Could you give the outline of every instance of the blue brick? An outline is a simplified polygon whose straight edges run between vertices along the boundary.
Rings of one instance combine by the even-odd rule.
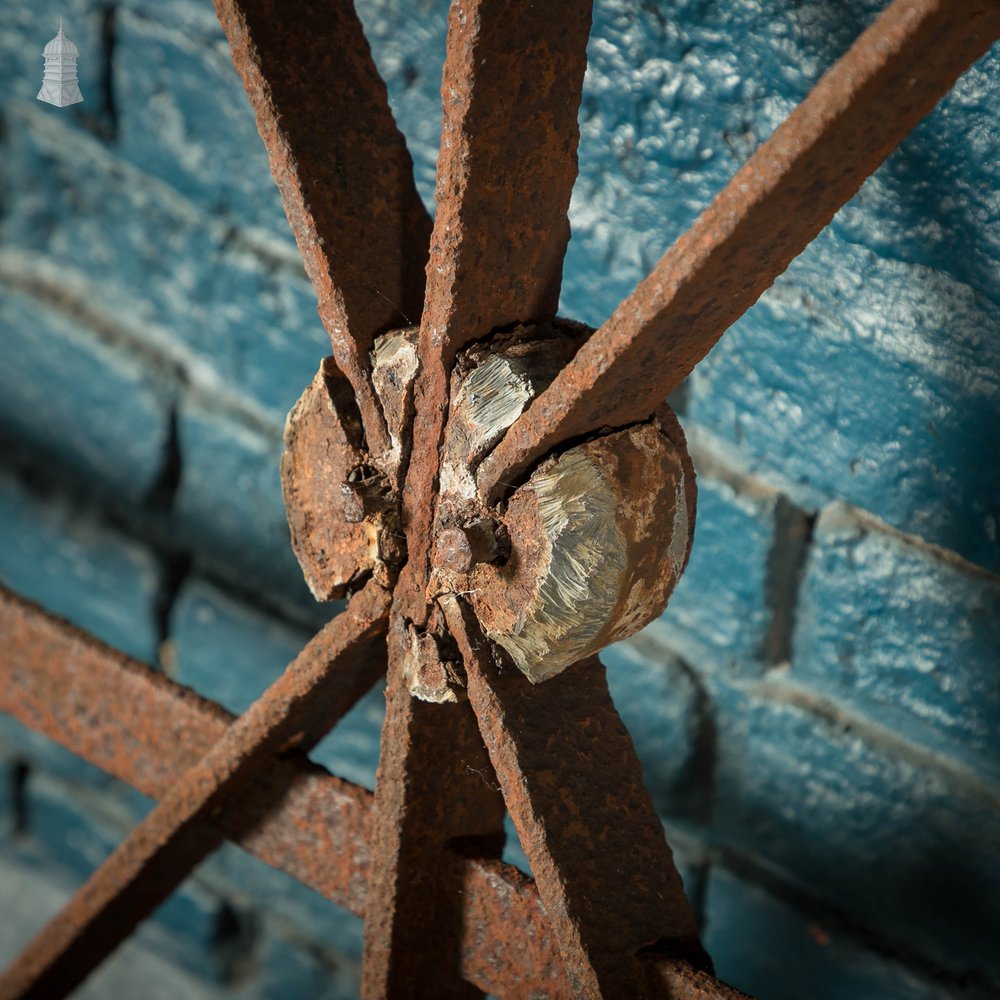
[[[183,465],[174,507],[179,536],[194,549],[198,561],[245,588],[259,589],[307,620],[318,622],[329,618],[332,608],[317,605],[306,587],[291,548],[280,485],[279,463],[282,446],[280,437],[253,429],[238,419],[191,402],[180,408],[179,436]]]
[[[211,584],[196,579],[185,584],[174,607],[170,627],[176,679],[237,713],[245,710],[275,680],[311,637],[308,631],[245,605]],[[384,708],[384,687],[380,684],[357,704],[311,754],[314,760],[341,776],[373,789]]]
[[[172,676],[180,683],[191,687],[235,713],[244,712],[281,673],[311,637],[307,630],[290,625],[231,597],[219,588],[195,577],[184,584],[171,611],[169,627],[173,662]]]
[[[793,676],[797,681],[850,705],[923,746],[946,753],[984,773],[1000,778],[1000,685],[997,681],[997,652],[1000,648],[1000,580],[946,553],[934,550],[887,530],[874,521],[840,504],[828,508],[819,519],[799,607]]]
[[[628,729],[643,767],[644,780],[659,814],[678,818],[691,813],[699,814],[705,805],[700,780],[701,753],[704,749],[705,727],[712,723],[704,693],[693,672],[644,633],[629,641],[612,646],[602,652],[601,659],[607,666],[609,686],[617,708]]]
[[[7,244],[18,247],[36,274],[45,266],[60,269],[53,283],[83,299],[87,305],[117,319],[134,330],[142,345],[163,341],[198,347],[207,353],[213,325],[210,304],[214,270],[200,262],[213,261],[223,236],[223,227],[211,228],[207,218],[162,184],[158,185],[125,165],[97,140],[69,129],[60,119],[49,119],[30,106],[12,106],[12,124],[5,150],[11,180],[0,228]],[[40,264],[28,255],[40,255]]]
[[[4,584],[125,652],[147,662],[155,662],[159,637],[155,610],[162,579],[158,563],[149,550],[106,526],[91,512],[72,507],[63,497],[45,497],[28,490],[11,472],[0,468],[0,579]]]
[[[114,491],[132,502],[140,502],[156,481],[164,460],[168,429],[169,398],[154,375],[135,358],[98,339],[74,318],[58,312],[35,298],[5,286],[0,293],[0,332],[5,350],[0,373],[0,430],[48,460]]]
[[[358,703],[314,750],[310,757],[339,776],[374,790],[382,725],[385,713],[385,684],[380,681]]]
[[[414,164],[414,173],[418,189],[430,212],[434,210],[436,165],[440,140],[441,112],[440,88],[445,50],[449,0],[422,0],[417,4],[404,0],[358,0],[356,6],[378,70],[387,84],[390,103],[399,128],[405,136]]]
[[[627,0],[604,0],[596,3],[581,113],[580,175],[570,212],[574,233],[567,260],[562,309],[594,325],[603,320],[817,80],[883,7],[881,0],[853,0],[832,6],[819,0],[752,0],[709,6],[693,0],[672,4],[668,15],[655,4],[637,6]],[[844,240],[810,254],[837,274],[849,274],[852,261],[839,259],[849,243],[860,243],[890,257],[933,266],[996,297],[1000,286],[994,263],[1000,253],[1000,239],[986,222],[1000,214],[1000,187],[997,183],[995,78],[1000,57],[994,50],[970,71],[839,216],[836,225]]]
[[[231,61],[228,46],[213,13],[200,4],[173,2],[166,18],[162,4],[131,0],[120,16],[116,49],[115,86],[120,120],[117,147],[122,157],[218,214],[230,214],[242,224],[264,226],[289,248],[294,246],[247,97]],[[433,208],[436,164],[440,130],[440,82],[444,56],[448,0],[431,0],[418,6],[398,0],[362,0],[356,5],[379,70],[387,84],[391,106],[413,156],[417,183],[429,208]],[[170,88],[162,85],[169,74]]]
[[[356,959],[352,961],[346,957],[321,953],[317,948],[304,948],[301,942],[270,933],[267,937],[260,961],[261,965],[257,995],[264,1000],[284,1000],[289,997],[307,997],[311,1000],[352,1000],[360,995],[360,971]]]
[[[80,884],[107,857],[132,825],[140,819],[133,807],[136,801],[122,785],[106,790],[104,796],[69,791],[64,783],[34,772],[29,778],[27,792],[28,834],[20,839],[6,838],[0,841],[0,855],[30,867],[42,878],[51,875]],[[162,933],[160,952],[190,971],[207,978],[217,978],[220,970],[212,949],[221,901],[197,882],[190,880],[156,911],[152,919]]]
[[[294,246],[250,104],[231,59],[228,45],[211,5],[174,2],[170,4],[134,3],[122,10],[117,21],[114,82],[119,121],[116,150],[122,158],[163,181],[214,214],[238,219],[242,225],[264,226],[294,254]]]
[[[232,387],[246,394],[266,411],[267,417],[279,426],[306,386],[310,384],[322,358],[331,353],[330,343],[318,317],[315,293],[297,259],[291,263],[269,259],[252,246],[237,243],[220,251],[218,267],[214,270],[211,296],[217,329],[214,342],[202,348],[214,359],[220,344],[229,344],[226,352],[231,364]]]
[[[115,159],[98,141],[46,120],[32,109],[14,108],[16,127],[9,151],[9,206],[0,219],[0,232],[7,243],[20,247],[16,259],[18,269],[44,273],[56,291],[78,297],[116,326],[118,336],[142,353],[156,352],[215,397],[223,390],[242,405],[262,411],[278,426],[331,347],[316,313],[316,299],[296,253],[269,237],[251,236],[238,226],[238,217],[211,216],[164,184]]]
[[[711,868],[707,883],[703,939],[720,978],[755,997],[770,1000],[842,1000],[846,998],[880,1000],[937,1000],[946,996],[970,996],[964,989],[949,990],[897,963],[862,947],[836,926],[821,919],[815,920],[799,909],[717,865]]]
[[[92,974],[73,995],[81,1000],[106,1000],[110,997],[142,997],[146,1000],[176,1000],[179,996],[191,1000],[212,1000],[220,995],[218,987],[184,970],[173,962],[172,937],[153,923],[147,923]],[[0,921],[0,966],[12,961],[36,931],[68,901],[73,884],[57,869],[33,867],[21,861],[0,855],[0,910],[17,917]]]
[[[776,492],[737,492],[729,483],[699,475],[696,527],[691,559],[663,615],[648,631],[702,670],[718,669],[731,674],[759,673],[766,636],[772,619],[767,593],[767,568],[769,553],[775,541]]]
[[[1000,839],[1000,793],[968,773],[931,767],[920,753],[909,752],[899,740],[833,708],[784,682],[770,681],[747,689],[714,681],[713,688],[719,711],[717,722],[714,829],[720,843],[755,856],[808,894],[850,912],[859,923],[891,940],[903,940],[943,968],[958,973],[967,970],[1000,980],[1000,961],[993,930],[1000,920],[1000,873],[995,848]]]
[[[295,929],[300,936],[326,952],[341,956],[349,962],[360,962],[363,936],[363,920],[335,905],[319,894],[230,844],[225,844],[199,870],[208,886],[245,906],[263,910],[271,920],[280,921]]]
[[[841,495],[872,510],[898,527],[949,547],[993,569],[1000,565],[995,497],[1000,483],[994,464],[977,461],[979,442],[997,435],[998,349],[986,332],[997,326],[999,238],[990,222],[1000,214],[995,128],[997,52],[976,64],[782,280],[723,340],[693,380],[691,417],[737,449],[745,469],[792,488],[795,501],[809,507]],[[727,5],[676,4],[667,18],[654,4],[597,3],[581,115],[580,175],[571,209],[574,234],[567,258],[561,310],[593,324],[600,324],[825,69],[884,5],[872,0],[836,4],[751,1]]]
[[[827,233],[781,279],[771,294],[728,334],[691,379],[688,419],[708,429],[730,448],[744,469],[783,485],[796,501],[809,507],[840,497],[874,512],[895,527],[950,548],[988,568],[1000,568],[997,534],[1000,473],[992,463],[982,461],[982,443],[1000,434],[1000,348],[988,333],[1000,323],[1000,308],[966,286],[925,268],[881,259],[859,246],[842,249],[835,272],[821,254],[835,239]]]

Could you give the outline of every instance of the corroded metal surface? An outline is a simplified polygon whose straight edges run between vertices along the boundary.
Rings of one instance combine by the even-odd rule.
[[[420,372],[416,383],[411,462],[403,501],[410,559],[396,592],[404,615],[421,625],[426,619],[425,596],[441,442],[448,411],[449,372],[458,349],[502,326],[551,318],[557,309],[563,257],[569,237],[568,206],[577,171],[578,109],[585,67],[591,8],[588,0],[564,0],[530,5],[508,0],[474,0],[451,6],[442,90],[443,117],[441,150],[437,171],[437,206],[427,271],[427,293],[419,334]]]
[[[347,609],[317,634],[262,697],[227,729],[223,737],[166,792],[157,805],[87,880],[66,906],[44,927],[0,980],[0,998],[63,996],[78,983],[153,910],[222,839],[210,822],[261,764],[280,751],[300,748],[307,751],[368,689],[381,668],[378,638],[383,636],[389,595],[373,581],[350,601]]]
[[[446,845],[459,839],[477,856],[498,858],[503,846],[504,805],[468,702],[433,704],[413,697],[404,674],[404,658],[394,656],[394,651],[408,646],[405,637],[391,643],[386,718],[383,726],[374,807],[371,873],[366,910],[362,995],[366,997],[475,997],[481,994],[462,979],[459,958],[462,924],[461,874],[443,862]]]
[[[444,117],[437,175],[437,210],[430,248],[427,294],[418,339],[420,369],[415,383],[410,462],[402,498],[408,557],[395,589],[389,644],[388,713],[383,734],[376,800],[376,838],[373,851],[372,896],[366,929],[363,993],[369,996],[460,995],[449,914],[440,930],[428,934],[420,912],[441,907],[441,887],[434,884],[440,837],[501,828],[503,806],[494,787],[480,778],[480,763],[443,781],[450,770],[441,759],[485,759],[466,702],[436,706],[414,700],[404,670],[414,628],[436,633],[427,598],[441,445],[448,411],[449,373],[457,351],[464,345],[514,321],[550,318],[555,312],[569,227],[566,213],[576,172],[577,110],[585,67],[591,5],[568,0],[542,5],[474,0],[451,7],[442,92]],[[445,714],[454,720],[453,744],[440,728]],[[441,978],[437,995],[430,987],[429,970]],[[438,832],[431,824],[443,815],[449,819]],[[449,795],[447,807],[432,799]],[[412,793],[423,789],[424,802]]]
[[[6,654],[0,660],[0,708],[151,797],[160,798],[225,732],[235,718],[223,708],[0,588],[0,637]],[[365,913],[371,827],[371,793],[292,754],[273,760],[253,775],[245,791],[211,820],[219,830],[251,853],[355,913]],[[459,958],[464,977],[485,991],[507,996],[572,997],[546,915],[533,881],[506,864],[450,850],[440,864],[451,869],[464,897]],[[642,965],[677,991],[676,996],[731,998],[739,995],[677,960],[652,953]]]
[[[694,480],[682,446],[676,468],[660,462],[647,498],[642,455],[659,453],[643,422],[1000,30],[1000,4],[977,0],[958,8],[941,0],[896,0],[587,343],[553,321],[568,230],[566,213],[576,172],[577,114],[590,14],[590,3],[475,0],[453,3],[443,86],[444,121],[435,219],[419,333],[392,330],[415,316],[423,298],[423,244],[431,229],[412,182],[411,163],[351,6],[307,1],[290,18],[275,0],[215,0],[335,350],[354,399],[336,372],[325,366],[290,420],[284,479],[293,537],[313,592],[326,598],[372,579],[239,720],[6,594],[0,594],[0,635],[8,649],[0,705],[161,800],[0,981],[0,997],[61,995],[88,973],[225,835],[366,917],[365,996],[475,996],[477,987],[510,996],[738,997],[713,979],[662,830],[597,659],[583,659],[534,688],[481,633],[484,625],[503,643],[532,602],[499,569],[508,557],[531,572],[530,545],[548,540],[537,479],[498,509],[488,506],[557,444],[613,469],[622,495],[598,513],[610,523],[622,512],[627,527],[612,539],[590,539],[602,558],[621,549],[635,565],[599,615],[593,648],[626,634],[664,600],[687,558]],[[378,784],[374,798],[309,766],[301,756],[384,670],[387,617],[389,680]],[[499,863],[504,800],[514,819],[539,887]],[[515,324],[541,322],[551,331],[549,371],[524,369]],[[539,681],[556,643],[527,649],[519,666]],[[671,521],[667,551],[670,573],[644,531],[661,516]],[[465,592],[454,583],[493,573],[504,585]],[[517,383],[499,415],[491,408],[507,379]],[[676,423],[660,414],[657,434],[681,436]]]
[[[163,674],[120,653],[0,587],[0,639],[5,653],[0,659],[0,709],[154,799],[159,799],[224,736],[236,717],[218,705],[167,679]],[[365,896],[370,818],[370,793],[314,767],[301,757],[290,755],[271,761],[250,778],[243,795],[234,799],[212,821],[219,831],[268,864],[281,869],[341,905],[360,913]],[[381,669],[380,654],[371,667]]]
[[[699,941],[696,922],[642,776],[631,740],[611,700],[602,666],[595,656],[537,687],[496,659],[473,619],[454,601],[447,610],[449,625],[459,644],[466,665],[468,691],[507,805],[535,877],[574,991],[581,997],[640,995],[636,951],[658,941],[673,954],[709,970],[710,962]]]
[[[372,451],[379,455],[391,447],[371,386],[369,354],[377,334],[417,319],[423,300],[425,255],[431,223],[415,189],[410,155],[390,111],[385,85],[379,76],[353,5],[306,0],[290,10],[279,0],[215,0],[216,10],[251,102],[289,222],[318,297],[320,317],[330,337],[337,364],[353,384]]]
[[[505,649],[519,670],[534,683],[549,679],[579,660],[637,632],[662,612],[687,562],[695,528],[695,476],[682,431],[673,413],[664,405],[651,420],[573,447],[547,459],[511,497],[502,518],[512,554],[502,565],[485,564],[474,568],[462,585],[485,633]]]
[[[992,0],[956,4],[951,0],[896,0],[829,71],[783,125],[753,155],[685,235],[681,237],[520,420],[481,467],[479,481],[482,494],[494,496],[533,461],[567,438],[644,419],[686,376],[732,323],[748,310],[914,126],[932,109],[964,70],[987,49],[1000,32],[1000,6]]]
[[[365,466],[364,434],[350,384],[329,359],[324,361],[312,382],[289,413],[286,423],[281,468],[281,481],[291,543],[311,592],[319,602],[343,597],[349,585],[373,572],[380,561],[377,515],[366,519],[363,509],[358,517],[353,505],[359,498],[343,491],[354,471]]]

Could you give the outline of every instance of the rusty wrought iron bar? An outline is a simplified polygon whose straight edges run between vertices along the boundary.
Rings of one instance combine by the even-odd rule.
[[[319,314],[332,342],[336,364],[352,382],[372,452],[382,454],[390,447],[385,425],[370,383],[370,350],[377,333],[416,322],[423,303],[425,254],[432,224],[415,188],[411,158],[390,110],[386,88],[377,71],[353,4],[305,0],[291,10],[280,0],[215,0],[215,7],[254,111],[293,233],[318,296]]]
[[[158,800],[224,736],[236,717],[219,706],[0,587],[0,710],[151,797]],[[353,912],[362,912],[367,882],[371,793],[332,776],[293,753],[271,761],[252,776],[243,796],[234,799],[212,820],[221,832],[263,861],[282,870]],[[382,669],[382,653],[373,660],[373,671]]]
[[[211,823],[258,768],[280,751],[310,748],[359,698],[384,668],[379,654],[388,608],[388,593],[373,581],[349,601],[348,608],[322,629],[253,706],[230,726],[220,740],[166,792],[157,805],[100,866],[60,912],[39,933],[0,979],[0,999],[63,997],[89,974],[222,840]]]
[[[536,686],[514,668],[497,660],[498,653],[481,634],[470,610],[451,598],[446,611],[449,627],[459,644],[465,662],[469,696],[506,801],[532,869],[571,982],[578,997],[640,996],[638,950],[653,943],[700,968],[711,968],[661,824],[645,786],[631,739],[610,698],[603,665],[595,656]]]
[[[496,789],[478,776],[490,768],[467,705],[427,705],[413,700],[403,678],[409,633],[428,624],[427,588],[441,444],[448,411],[449,372],[458,348],[508,323],[552,317],[557,307],[562,262],[569,236],[567,209],[577,169],[577,111],[585,68],[591,4],[572,0],[530,5],[508,0],[475,0],[451,6],[442,88],[443,126],[437,177],[437,208],[431,241],[426,299],[420,327],[411,456],[402,502],[409,557],[395,588],[389,643],[388,708],[375,801],[376,828],[366,929],[363,992],[364,996],[463,995],[455,970],[452,914],[430,935],[420,911],[441,910],[450,887],[435,885],[443,837],[502,830],[503,807]],[[455,772],[447,761],[456,760],[467,769]]]
[[[362,979],[362,997],[479,997],[481,992],[463,979],[460,953],[463,914],[462,869],[443,862],[448,845],[460,840],[477,857],[498,859],[503,848],[505,808],[468,703],[432,704],[412,697],[401,675],[402,662],[390,660],[386,716],[382,731],[376,794],[374,798],[371,851],[372,862],[366,909]]]
[[[222,737],[236,718],[217,705],[0,587],[0,709],[151,797],[162,798],[193,764]],[[250,853],[319,892],[333,902],[363,916],[365,910],[371,829],[371,792],[326,773],[296,753],[273,760],[255,772],[245,792],[210,820],[220,831]],[[500,995],[560,998],[573,996],[547,918],[533,881],[506,864],[450,851],[442,865],[456,870],[464,900],[460,955],[462,974],[484,991]],[[649,974],[669,983],[676,997],[727,998],[742,996],[680,961],[651,953],[648,957]]]
[[[410,557],[397,590],[407,617],[421,625],[426,619],[424,591],[431,539],[441,441],[448,410],[448,373],[459,348],[501,326],[551,318],[557,309],[564,254],[570,236],[567,212],[577,170],[578,116],[591,16],[590,0],[552,0],[544,4],[526,4],[513,0],[473,0],[451,6],[441,93],[443,112],[441,151],[437,171],[437,206],[427,271],[427,291],[419,338],[420,371],[416,382],[412,456],[403,503]]]
[[[781,127],[760,147],[696,221],[514,425],[479,471],[480,493],[495,497],[532,462],[563,441],[595,430],[642,420],[683,380],[723,334],[755,302],[909,132],[944,96],[959,76],[1000,34],[1000,5],[994,0],[895,0],[821,80]]]

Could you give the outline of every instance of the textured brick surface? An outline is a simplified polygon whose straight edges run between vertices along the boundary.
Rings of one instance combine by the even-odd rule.
[[[9,157],[6,212],[0,218],[0,234],[21,251],[40,255],[60,272],[44,278],[53,291],[80,299],[91,309],[114,318],[141,353],[153,350],[216,395],[219,389],[263,411],[277,427],[330,347],[317,317],[315,297],[294,251],[275,236],[256,236],[238,225],[238,216],[211,214],[177,193],[168,183],[139,172],[96,139],[49,118],[29,105],[13,105],[9,120],[4,156]]]
[[[161,580],[160,566],[149,550],[109,528],[94,512],[76,508],[63,496],[48,496],[31,491],[12,473],[0,468],[0,581],[129,654],[150,663],[156,660],[159,635],[156,608]]]
[[[701,669],[717,669],[734,674],[758,672],[773,614],[768,604],[768,557],[775,540],[776,494],[739,493],[725,482],[703,475],[699,476],[695,535],[690,561],[661,619],[650,627],[650,631]]]
[[[282,446],[280,437],[248,427],[236,419],[193,403],[182,407],[178,424],[180,448],[183,460],[174,508],[178,535],[191,546],[198,560],[242,588],[263,588],[282,604],[322,622],[325,617],[309,593],[291,549],[281,493],[278,465]]]
[[[155,924],[147,924],[83,985],[75,995],[83,1000],[106,1000],[111,997],[142,997],[146,1000],[176,1000],[180,996],[190,1000],[210,1000],[220,995],[218,986],[190,973],[177,964],[170,952],[171,938]],[[41,871],[32,866],[4,859],[0,860],[0,906],[6,914],[17,913],[17,919],[0,920],[0,965],[9,962],[28,941],[33,933],[68,900],[73,884],[51,870]]]
[[[609,685],[617,708],[630,732],[643,768],[645,782],[659,813],[676,817],[689,814],[702,815],[707,803],[699,783],[710,719],[705,716],[704,692],[697,678],[682,662],[645,635],[628,642],[616,644],[602,652],[601,657],[607,668]]]
[[[957,758],[996,778],[1000,776],[1000,683],[996,666],[1000,645],[1000,579],[959,560],[882,529],[876,522],[837,504],[820,516],[800,604],[793,676],[798,681],[852,706],[918,743]]]
[[[114,66],[115,97],[120,119],[117,148],[124,159],[164,182],[211,213],[238,219],[243,226],[264,226],[294,255],[294,244],[285,219],[279,195],[269,173],[265,150],[256,130],[253,113],[229,55],[228,46],[210,3],[188,2],[161,4],[136,1],[120,12],[116,22],[117,43]]]
[[[0,432],[50,461],[109,486],[135,504],[155,485],[164,460],[168,429],[169,397],[146,366],[80,327],[79,321],[52,312],[38,300],[0,283],[0,341],[3,345],[3,362],[0,366]]]
[[[275,619],[228,595],[217,587],[197,578],[189,578],[182,587],[172,608],[170,623],[172,676],[180,683],[189,686],[236,713],[243,712],[273,682],[309,639],[309,632]]]
[[[346,959],[334,962],[315,947],[269,935],[266,940],[264,953],[261,957],[260,992],[263,997],[300,997],[312,1000],[349,1000],[359,994],[359,967],[357,961]]]
[[[1000,321],[1000,309],[981,294],[936,271],[882,259],[862,247],[838,247],[832,235],[817,240],[829,249],[826,257],[818,246],[797,262],[769,295],[724,340],[691,379],[689,417],[728,442],[748,470],[787,483],[792,494],[806,503],[841,497],[869,509],[898,528],[951,548],[993,570],[1000,566],[997,532],[1000,477],[995,464],[981,461],[983,443],[1000,433],[1000,349],[991,333]],[[829,272],[834,251],[838,273],[834,281]]]
[[[149,803],[115,782],[100,799],[89,790],[82,791],[32,766],[24,789],[23,816],[25,828],[18,837],[6,833],[2,843],[2,856],[14,864],[34,870],[43,880],[48,872],[65,885],[80,884],[111,851],[130,826],[142,816]],[[163,957],[206,979],[220,980],[223,965],[212,951],[224,902],[195,881],[189,881],[153,915],[152,922],[161,933],[161,953]]]
[[[846,998],[866,998],[882,1000],[933,1000],[949,996],[971,998],[975,994],[956,985],[953,990],[910,971],[904,966],[861,945],[830,920],[816,919],[720,866],[713,866],[708,876],[704,925],[705,939],[719,975],[753,996],[766,996],[774,1000],[842,1000]]]
[[[171,656],[175,678],[235,712],[244,711],[273,682],[309,639],[309,631],[278,619],[237,600],[203,580],[193,579],[184,585],[173,608],[171,619]],[[315,749],[312,758],[339,775],[374,788],[374,769],[384,708],[384,691],[379,685],[355,707]]]
[[[995,786],[985,786],[968,773],[940,771],[885,732],[868,730],[858,721],[778,681],[750,690],[730,686],[714,691],[722,723],[717,734],[714,825],[723,842],[756,856],[806,891],[854,914],[859,923],[887,936],[903,940],[945,968],[999,978],[1000,964],[993,933],[1000,916],[1000,874],[993,850],[1000,834],[1000,799]]]
[[[820,238],[722,342],[692,382],[692,416],[732,445],[747,467],[797,487],[800,499],[844,496],[894,524],[997,567],[996,465],[975,462],[978,443],[997,436],[997,346],[987,331],[997,326],[997,219],[1000,215],[996,129],[998,54],[984,58],[839,215],[830,232]],[[592,323],[600,323],[748,156],[884,4],[871,0],[838,4],[746,1],[721,5],[681,3],[670,9],[610,0],[597,4],[582,111],[581,178],[574,194],[563,311]]]

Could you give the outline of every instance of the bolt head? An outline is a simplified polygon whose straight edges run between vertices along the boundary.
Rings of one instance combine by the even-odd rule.
[[[444,530],[437,536],[435,547],[435,561],[437,565],[457,573],[469,573],[475,564],[472,547],[468,535],[462,528],[452,527]]]

